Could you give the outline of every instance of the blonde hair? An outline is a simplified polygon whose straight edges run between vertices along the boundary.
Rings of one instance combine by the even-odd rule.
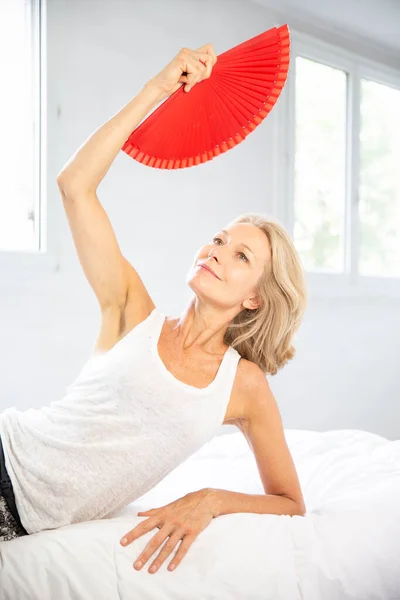
[[[264,232],[269,242],[271,256],[257,285],[256,293],[261,301],[261,307],[254,309],[244,309],[233,319],[224,336],[224,342],[237,350],[242,357],[255,363],[266,373],[273,375],[295,356],[295,349],[292,344],[293,337],[299,328],[306,308],[308,298],[304,270],[298,253],[288,233],[278,222],[267,219],[264,215],[252,213],[244,213],[235,218],[230,224],[246,223],[253,224]]]

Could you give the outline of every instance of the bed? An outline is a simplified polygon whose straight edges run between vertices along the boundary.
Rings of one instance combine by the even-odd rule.
[[[152,490],[122,510],[102,520],[75,524],[0,543],[0,600],[188,600],[192,599],[239,600],[400,600],[400,443],[363,430],[335,430],[320,432],[307,430],[285,429],[286,438],[298,472],[307,508],[306,516],[268,515],[238,513],[219,516],[196,539],[175,572],[166,571],[171,557],[165,561],[156,574],[148,573],[149,560],[140,572],[133,569],[133,562],[157,530],[145,534],[124,549],[119,542],[121,536],[147,517],[138,517],[137,512],[165,504],[191,491],[207,486],[260,494],[263,490],[254,458],[245,438],[240,432],[217,436],[173,471]]]

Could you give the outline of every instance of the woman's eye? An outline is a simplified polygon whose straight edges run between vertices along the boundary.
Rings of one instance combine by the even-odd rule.
[[[246,256],[243,252],[239,252],[238,254],[243,256],[245,260],[244,262],[249,262],[248,258]],[[223,241],[220,238],[216,237],[214,237],[212,241],[215,242],[216,240]]]

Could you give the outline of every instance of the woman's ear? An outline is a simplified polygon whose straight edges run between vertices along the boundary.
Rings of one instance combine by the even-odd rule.
[[[261,305],[261,301],[256,296],[251,298],[247,299],[243,302],[243,307],[246,309],[250,310],[254,310],[258,309]]]

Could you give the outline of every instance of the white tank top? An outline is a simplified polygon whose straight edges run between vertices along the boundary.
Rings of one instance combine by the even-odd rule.
[[[73,383],[67,387],[64,397],[42,408],[19,411],[14,406],[0,413],[0,433],[4,450],[6,468],[12,483],[20,519],[27,532],[32,533],[73,523],[104,518],[139,498],[153,487],[171,471],[211,439],[223,423],[240,357],[238,352],[229,345],[214,380],[206,388],[197,388],[178,380],[169,372],[159,356],[157,346],[165,316],[155,308],[148,317],[134,328],[108,351],[90,357]]]

